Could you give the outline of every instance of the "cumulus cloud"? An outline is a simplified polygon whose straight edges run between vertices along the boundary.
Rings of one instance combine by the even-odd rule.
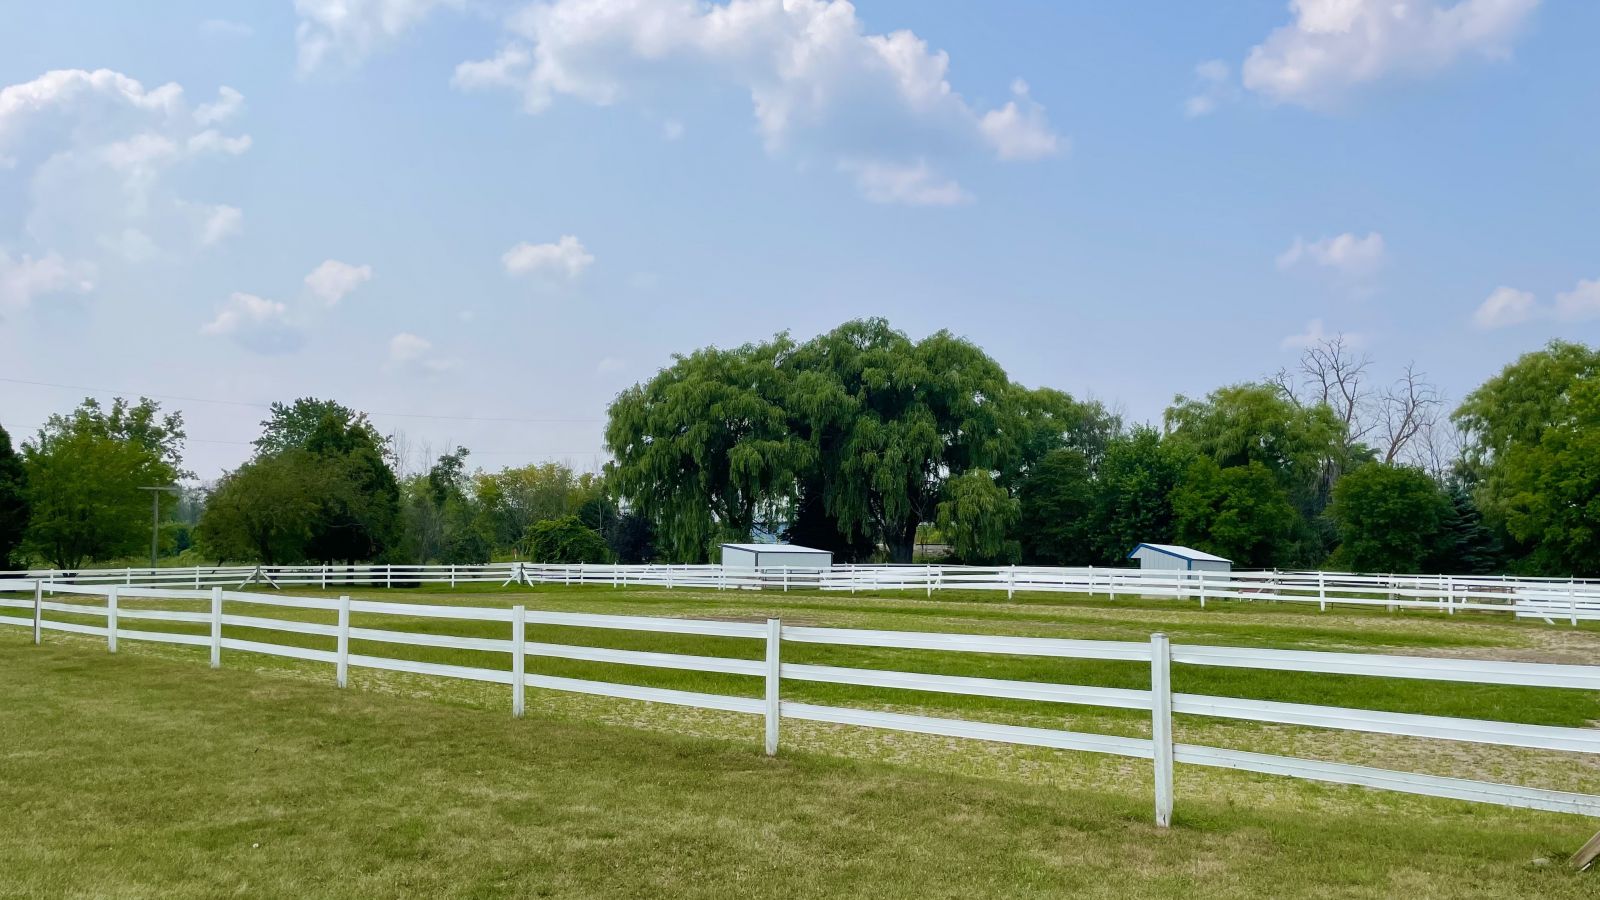
[[[513,247],[502,256],[503,265],[508,273],[514,275],[544,275],[574,280],[595,261],[595,257],[589,253],[577,237],[565,234],[557,242],[538,244],[523,242]]]
[[[1278,256],[1276,262],[1280,271],[1308,265],[1333,270],[1343,275],[1354,276],[1369,274],[1380,266],[1385,256],[1385,243],[1380,233],[1370,232],[1364,236],[1346,233],[1309,242],[1297,236],[1289,248]]]
[[[246,348],[264,354],[276,354],[292,352],[303,344],[303,333],[291,320],[288,307],[283,303],[242,292],[234,292],[218,310],[215,318],[201,327],[200,333],[210,336],[225,337]]]
[[[424,20],[437,8],[461,8],[464,0],[295,0],[294,5],[299,21],[295,32],[299,66],[303,73],[309,73],[334,58],[350,63],[358,62]]]
[[[69,261],[54,253],[38,258],[25,255],[15,258],[0,249],[0,312],[20,310],[29,307],[36,298],[59,293],[88,293],[94,289],[94,267],[87,263]]]
[[[862,160],[847,160],[840,163],[840,169],[853,175],[860,193],[868,200],[875,203],[921,206],[953,206],[971,202],[973,197],[956,182],[938,175],[924,160],[905,165]]]
[[[737,88],[750,95],[757,129],[770,153],[791,152],[803,160],[818,157],[837,166],[847,160],[865,160],[906,169],[928,155],[959,156],[964,148],[1004,160],[1032,160],[1061,152],[1066,146],[1023,81],[1013,82],[1009,101],[986,110],[967,101],[948,81],[949,56],[908,30],[870,34],[846,0],[729,0],[723,4],[692,0],[554,0],[526,5],[507,20],[508,39],[494,57],[458,65],[454,82],[461,88],[505,87],[520,94],[525,111],[538,114],[562,97],[604,106],[652,96],[666,80],[696,79]]]
[[[332,259],[328,259],[319,265],[303,279],[305,283],[312,293],[330,305],[336,304],[356,288],[370,280],[372,276],[372,269],[370,265],[355,265]]]
[[[1468,57],[1496,59],[1508,57],[1511,46],[1540,0],[1457,0],[1453,3],[1436,0],[1290,0],[1294,21],[1277,29],[1250,51],[1241,69],[1243,86],[1274,101],[1317,107],[1337,101],[1353,89],[1391,77],[1424,75],[1441,71]]]
[[[391,370],[395,371],[425,374],[438,374],[457,367],[457,361],[444,359],[433,354],[433,344],[425,338],[412,333],[398,333],[390,340],[388,365]]]
[[[181,86],[173,83],[151,88],[117,71],[53,70],[33,80],[0,88],[0,164],[27,185],[22,232],[49,252],[88,259],[108,251],[135,261],[214,243],[237,230],[241,214],[235,207],[186,200],[171,187],[175,171],[205,160],[237,156],[250,148],[250,136],[225,134],[216,127],[239,113],[243,100],[238,92],[222,87],[215,101],[191,107]]]
[[[1503,286],[1498,288],[1485,299],[1473,313],[1472,322],[1480,330],[1491,330],[1518,325],[1533,321],[1554,321],[1568,323],[1600,318],[1600,279],[1581,279],[1571,290],[1557,293],[1552,304],[1540,304],[1534,293]]]
[[[1365,336],[1359,333],[1347,332],[1330,333],[1326,330],[1323,319],[1317,318],[1309,321],[1305,332],[1286,336],[1280,342],[1280,349],[1303,349],[1317,346],[1329,339],[1335,337],[1342,339],[1348,346],[1359,346],[1365,342]]]

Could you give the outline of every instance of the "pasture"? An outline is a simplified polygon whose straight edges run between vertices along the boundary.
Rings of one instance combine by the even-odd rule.
[[[204,649],[127,641],[108,659],[103,640],[51,633],[34,649],[24,628],[0,628],[6,691],[0,724],[17,749],[0,756],[0,852],[33,893],[105,893],[115,872],[145,871],[143,885],[179,884],[190,893],[293,893],[313,879],[330,891],[395,893],[618,895],[680,894],[937,896],[966,894],[1262,896],[1409,893],[1421,896],[1592,896],[1596,876],[1570,873],[1562,861],[1598,827],[1594,819],[1437,800],[1179,765],[1174,829],[1149,824],[1150,764],[1141,760],[786,720],[778,759],[762,756],[760,722],[741,715],[531,689],[526,719],[511,720],[506,687],[354,668],[349,691],[335,691],[329,665],[226,652],[221,673],[205,669]],[[1191,644],[1580,663],[1600,658],[1600,631],[1472,615],[1313,609],[1289,604],[1197,603],[1021,595],[864,596],[547,586],[505,589],[349,590],[365,599],[755,621],[778,616],[785,624],[1109,640],[1146,640],[1154,630]],[[1179,715],[1178,741],[1591,793],[1600,791],[1600,761],[1593,756]],[[1590,691],[1174,666],[1177,691],[1578,728],[1600,721],[1600,697]],[[785,700],[1119,735],[1149,736],[1148,712],[786,681]],[[1148,664],[796,644],[784,661],[1114,687],[1147,687]],[[756,678],[528,656],[528,672],[756,697]],[[737,639],[529,626],[527,640],[755,659],[761,648]],[[493,668],[506,665],[502,654],[386,645],[386,655]],[[502,624],[388,617],[381,627],[501,638]],[[331,638],[228,627],[228,635],[331,649]],[[328,613],[259,606],[250,614],[328,623]],[[160,839],[142,840],[122,816],[143,816]],[[195,865],[209,847],[226,865]]]

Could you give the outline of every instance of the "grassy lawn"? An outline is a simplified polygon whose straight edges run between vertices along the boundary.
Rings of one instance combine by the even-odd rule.
[[[0,895],[137,897],[470,896],[723,897],[1238,896],[1593,897],[1598,883],[1558,863],[1594,826],[1581,819],[1273,782],[1280,794],[1263,802],[1192,798],[1195,773],[1181,772],[1178,822],[1166,833],[1151,826],[1147,791],[1052,783],[1047,791],[1027,777],[975,777],[930,767],[787,749],[776,761],[762,756],[754,739],[691,738],[548,715],[535,705],[521,721],[368,677],[343,692],[289,670],[207,669],[197,659],[128,651],[110,657],[93,642],[54,636],[35,649],[19,628],[0,631],[0,788]]]
[[[687,816],[767,837],[807,831],[801,843],[838,872],[803,877],[802,853],[790,871],[729,855],[716,863],[728,879],[663,888],[642,871],[619,876],[620,893],[842,893],[861,874],[850,860],[875,858],[842,834],[825,834],[829,805],[855,779],[883,808],[855,813],[860,829],[890,831],[883,850],[900,860],[922,858],[897,844],[903,831],[949,840],[970,881],[950,874],[924,881],[879,861],[877,896],[957,894],[990,880],[1012,894],[1119,893],[1105,878],[1107,860],[1141,859],[1143,893],[1272,893],[1273,877],[1243,860],[1211,859],[1207,847],[1282,860],[1329,841],[1340,864],[1301,859],[1298,892],[1328,895],[1409,892],[1430,896],[1600,890],[1594,876],[1562,876],[1532,860],[1561,860],[1600,824],[1580,818],[1447,802],[1186,766],[1178,767],[1178,837],[1149,830],[1150,764],[1134,760],[810,723],[785,721],[780,763],[759,758],[759,720],[734,714],[530,689],[528,720],[508,722],[509,687],[355,669],[350,692],[335,692],[328,665],[225,651],[223,676],[204,669],[204,649],[124,641],[122,654],[108,658],[99,639],[47,632],[45,650],[25,649],[25,629],[0,628],[0,655],[7,665],[50,659],[50,690],[83,696],[51,703],[56,717],[46,729],[7,726],[5,734],[45,733],[59,745],[21,753],[24,762],[106,739],[111,757],[70,766],[56,778],[65,811],[99,798],[70,799],[73,775],[111,771],[142,737],[113,735],[72,703],[113,703],[103,679],[138,688],[125,715],[173,740],[198,711],[221,709],[214,697],[184,696],[223,679],[249,676],[229,702],[251,727],[251,767],[266,754],[293,773],[310,737],[303,714],[279,722],[268,709],[252,715],[255,700],[299,696],[309,709],[354,705],[367,717],[369,734],[344,721],[322,722],[330,754],[344,742],[419,753],[417,723],[450,721],[482,740],[522,741],[539,729],[538,747],[572,746],[578,758],[542,759],[598,795],[570,801],[586,811],[631,816],[606,807],[603,771],[577,772],[583,760],[639,766],[633,777],[653,783],[681,778],[714,786],[706,797],[663,794],[651,809],[683,833]],[[346,588],[352,596],[389,601],[748,620],[778,617],[791,624],[1141,641],[1159,629],[1181,643],[1573,662],[1600,660],[1600,632],[1485,615],[1343,610],[1265,603],[1197,603],[981,593],[860,595],[543,586],[509,589],[466,587],[411,590]],[[1179,741],[1600,794],[1600,757],[1182,716],[1176,721]],[[1581,727],[1600,721],[1600,697],[1592,692],[1177,666],[1173,678],[1179,691]],[[784,681],[785,699],[1114,734],[1148,735],[1148,714],[1133,711]],[[787,644],[785,661],[1137,688],[1149,685],[1145,664]],[[756,697],[757,678],[528,657],[530,672]],[[529,640],[721,656],[759,658],[760,641],[530,625]],[[1064,860],[1054,840],[1035,845],[1018,831],[1002,854],[915,817],[924,813],[1096,834]],[[818,820],[744,821],[748,796],[771,771],[783,772],[783,791],[833,791],[787,800]],[[354,626],[505,638],[507,625],[356,614]],[[505,669],[506,655],[357,642],[351,652]],[[400,862],[385,860],[371,891],[430,893],[437,887]],[[515,892],[606,893],[559,866],[542,872],[547,882],[511,880]],[[332,639],[230,626],[228,636],[332,649]],[[405,775],[368,773],[364,757],[313,777],[368,785]],[[229,612],[332,623],[333,614],[229,603]],[[655,757],[675,760],[724,760],[728,772],[648,771]],[[921,797],[945,797],[957,787],[986,796],[983,807],[927,808]],[[25,717],[41,695],[27,673],[12,673],[6,683],[28,683],[6,715]],[[443,827],[458,841],[460,809],[415,824],[419,836]],[[607,826],[614,840],[642,839],[656,827],[629,820]],[[478,834],[456,853],[524,852]],[[375,866],[356,845],[316,864]],[[128,620],[128,628],[204,631],[204,627]],[[202,608],[206,605],[127,600],[125,607]],[[658,851],[696,859],[721,837],[702,847]],[[748,872],[788,872],[770,886]],[[906,799],[873,781],[912,786]],[[1218,885],[1197,888],[1195,878],[1214,870]],[[1183,846],[1186,856],[1165,857],[1155,848]],[[1366,841],[1389,842],[1375,857]]]

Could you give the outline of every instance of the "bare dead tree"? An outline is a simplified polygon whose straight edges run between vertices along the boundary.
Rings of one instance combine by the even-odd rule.
[[[1310,403],[1326,403],[1346,425],[1350,442],[1355,443],[1364,439],[1376,425],[1371,416],[1374,399],[1373,392],[1366,384],[1368,371],[1373,361],[1365,353],[1357,356],[1342,333],[1318,341],[1306,349],[1299,363]]]
[[[1406,364],[1401,377],[1383,393],[1380,399],[1381,421],[1380,434],[1384,461],[1391,464],[1402,461],[1414,461],[1408,452],[1422,434],[1434,431],[1444,406],[1444,399],[1437,388],[1417,369],[1414,362]]]

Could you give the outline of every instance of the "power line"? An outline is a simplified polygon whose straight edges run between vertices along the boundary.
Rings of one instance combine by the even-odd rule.
[[[86,391],[92,393],[125,396],[140,396],[163,400],[264,409],[271,409],[271,404],[242,401],[223,400],[137,391],[118,390],[105,388],[0,377],[0,382],[34,386]],[[469,416],[377,411],[368,411],[367,415],[400,418],[451,421],[541,424],[583,424],[604,422],[599,418],[542,418]]]

